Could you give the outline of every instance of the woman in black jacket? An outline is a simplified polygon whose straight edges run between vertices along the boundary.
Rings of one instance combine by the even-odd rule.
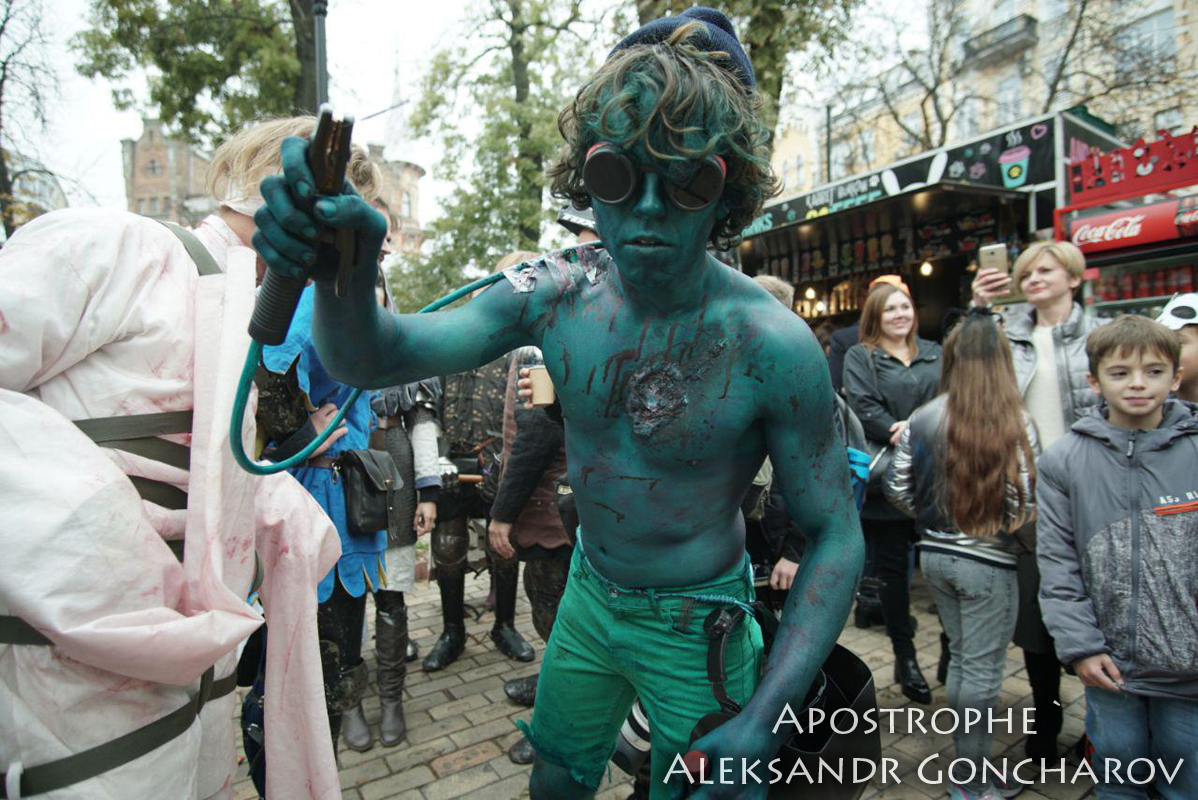
[[[876,288],[866,299],[860,321],[860,342],[849,349],[845,357],[844,388],[850,405],[860,420],[873,446],[896,445],[913,410],[936,396],[940,377],[940,346],[916,336],[916,313],[906,284]],[[931,692],[916,660],[909,606],[908,567],[914,532],[912,521],[880,496],[870,496],[862,509],[862,526],[875,563],[878,578],[883,582],[881,597],[883,614],[896,659],[895,677],[904,695],[916,702],[931,703]]]

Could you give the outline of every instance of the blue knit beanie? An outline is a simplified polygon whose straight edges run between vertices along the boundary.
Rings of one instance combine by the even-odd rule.
[[[751,63],[737,37],[732,23],[724,13],[714,9],[696,6],[686,10],[676,16],[663,17],[649,22],[619,42],[609,54],[608,59],[617,52],[635,45],[660,43],[665,41],[681,26],[693,21],[703,22],[708,35],[707,41],[696,42],[699,49],[708,52],[722,51],[729,55],[733,66],[732,72],[745,87],[754,91],[756,87],[755,78]]]

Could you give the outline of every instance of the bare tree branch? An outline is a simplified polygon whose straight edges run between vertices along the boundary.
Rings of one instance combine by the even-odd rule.
[[[21,138],[23,122],[31,122],[36,128],[44,130],[47,117],[47,98],[57,90],[57,78],[46,57],[47,36],[43,28],[43,9],[40,0],[4,0],[0,5],[0,216],[6,235],[11,235],[20,221],[17,217],[19,203],[13,196],[14,184],[18,177],[35,172],[53,174],[44,168],[27,166],[13,173],[10,165],[15,162],[13,140]],[[23,154],[27,160],[35,156],[31,149]]]

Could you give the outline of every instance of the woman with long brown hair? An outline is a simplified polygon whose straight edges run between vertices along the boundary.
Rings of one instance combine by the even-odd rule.
[[[860,342],[849,349],[845,357],[843,384],[849,404],[860,420],[868,438],[875,448],[896,445],[911,413],[936,395],[940,374],[940,346],[917,336],[916,314],[907,285],[899,282],[875,285],[864,303],[860,324]],[[910,519],[887,502],[880,492],[867,498],[860,517],[877,578],[882,581],[880,596],[883,615],[895,655],[895,678],[905,696],[922,704],[931,703],[931,692],[916,660],[908,585],[909,558],[915,530]]]
[[[884,488],[892,504],[913,517],[920,539],[922,573],[932,589],[951,652],[947,681],[948,703],[961,721],[953,733],[958,758],[973,762],[974,774],[962,767],[950,776],[950,798],[957,800],[992,800],[1015,788],[989,782],[981,767],[989,756],[992,736],[986,724],[986,710],[994,706],[1001,687],[1007,645],[1015,628],[1019,598],[1013,530],[1034,518],[1034,459],[1037,448],[1035,426],[1021,404],[1007,338],[987,309],[973,309],[944,341],[941,394],[914,412],[902,434]],[[981,724],[965,725],[967,711],[982,711]]]

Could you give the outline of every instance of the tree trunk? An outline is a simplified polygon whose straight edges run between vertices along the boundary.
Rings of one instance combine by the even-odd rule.
[[[520,0],[509,0],[512,17],[509,27],[509,45],[512,62],[512,75],[514,94],[519,116],[516,169],[519,177],[519,190],[523,196],[520,206],[522,213],[518,231],[521,249],[536,250],[539,241],[540,226],[538,217],[526,216],[530,209],[540,209],[544,184],[543,159],[531,144],[532,124],[526,109],[530,93],[529,62],[525,48],[524,33],[527,28],[523,18],[524,9]]]
[[[1040,113],[1046,113],[1051,110],[1056,99],[1067,64],[1071,58],[1087,14],[1087,7],[1090,0],[1081,0],[1076,10],[1077,16],[1068,41],[1060,57],[1053,75],[1049,77],[1045,100]]]
[[[670,4],[669,0],[635,0],[639,24],[643,26],[647,23],[670,13]]]
[[[15,199],[13,195],[13,187],[7,163],[8,153],[0,149],[0,217],[2,221],[6,240],[12,236],[16,229],[15,213]]]
[[[762,124],[774,135],[780,102],[785,75],[787,55],[793,43],[786,42],[778,33],[785,29],[784,9],[776,4],[755,4],[743,31],[743,40],[754,70],[758,91],[764,99],[764,105],[759,114]]]
[[[313,5],[312,0],[289,0],[295,37],[295,53],[300,65],[300,73],[294,92],[293,104],[296,114],[315,114],[317,110],[316,93],[316,61]]]

